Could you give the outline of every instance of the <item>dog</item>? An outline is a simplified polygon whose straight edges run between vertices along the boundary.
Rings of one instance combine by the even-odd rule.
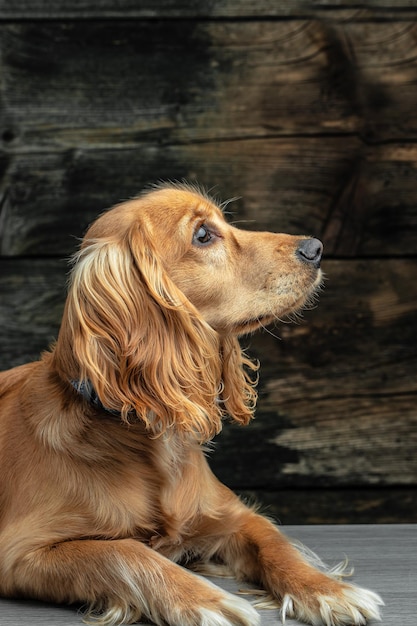
[[[55,344],[38,360],[0,374],[0,596],[27,597],[59,603],[77,603],[86,607],[85,618],[104,626],[148,620],[172,626],[253,626],[259,623],[259,613],[246,599],[226,592],[184,566],[199,562],[203,568],[214,562],[228,568],[236,578],[260,586],[280,604],[282,616],[328,626],[361,625],[371,618],[379,619],[380,596],[371,591],[349,584],[315,564],[291,543],[272,522],[247,505],[213,476],[206,459],[207,444],[221,430],[224,417],[244,426],[253,418],[256,400],[257,365],[242,352],[237,338],[300,310],[316,293],[322,280],[320,266],[323,245],[316,238],[240,230],[225,220],[222,207],[197,187],[178,183],[159,185],[104,213],[90,226],[75,257],[61,327]]]

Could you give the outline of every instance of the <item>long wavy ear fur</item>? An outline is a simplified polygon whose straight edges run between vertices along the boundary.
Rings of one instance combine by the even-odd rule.
[[[148,429],[156,436],[172,429],[179,433],[192,433],[201,441],[207,441],[220,430],[222,417],[227,412],[240,423],[247,423],[252,416],[256,394],[245,367],[256,368],[241,353],[237,338],[222,339],[199,315],[197,311],[165,273],[157,252],[145,230],[136,226],[121,240],[88,240],[76,256],[63,321],[54,354],[56,368],[68,377],[91,381],[104,407],[121,413],[122,420],[142,419]]]

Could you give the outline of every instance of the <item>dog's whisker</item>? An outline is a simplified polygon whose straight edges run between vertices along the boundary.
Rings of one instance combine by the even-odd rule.
[[[259,320],[259,325],[263,330],[274,338],[278,340],[281,340],[281,337],[280,337],[273,332],[266,326],[261,322]]]

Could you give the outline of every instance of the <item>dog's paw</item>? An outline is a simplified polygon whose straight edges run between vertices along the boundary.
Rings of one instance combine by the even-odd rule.
[[[260,614],[253,608],[249,602],[231,594],[224,594],[223,598],[212,608],[202,608],[198,611],[201,617],[201,620],[197,626],[258,626],[260,623]]]
[[[314,598],[300,596],[296,597],[291,594],[286,594],[283,599],[281,611],[283,624],[286,618],[297,618],[315,626],[364,626],[369,619],[381,620],[379,607],[384,604],[379,595],[369,590],[348,584],[341,584],[333,594],[319,593]]]
[[[143,618],[147,618],[159,626],[163,624],[171,626],[260,626],[260,615],[248,602],[234,595],[219,590],[209,601],[199,606],[198,601],[194,604],[192,592],[190,593],[189,602],[173,603],[168,603],[163,607],[157,607],[155,602],[152,607],[148,602],[144,602],[144,609],[115,603],[103,610],[93,608],[84,615],[83,622],[89,626],[113,626],[136,623]]]

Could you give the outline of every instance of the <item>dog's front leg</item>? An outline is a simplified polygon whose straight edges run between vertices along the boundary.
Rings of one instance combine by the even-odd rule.
[[[88,617],[94,617],[94,622],[102,625],[138,622],[142,615],[157,624],[168,624],[172,626],[257,626],[260,617],[247,601],[223,591],[215,586],[167,559],[147,546],[133,539],[118,540],[74,540],[32,550],[18,559],[8,573],[8,585],[2,592],[11,595],[23,595],[49,601],[89,604]]]
[[[226,540],[218,555],[234,570],[237,577],[259,584],[275,598],[279,600],[282,607],[282,617],[295,617],[312,625],[341,626],[364,625],[368,619],[380,619],[378,605],[384,604],[378,595],[368,590],[343,582],[320,570],[308,561],[270,521],[248,510],[238,530]]]

